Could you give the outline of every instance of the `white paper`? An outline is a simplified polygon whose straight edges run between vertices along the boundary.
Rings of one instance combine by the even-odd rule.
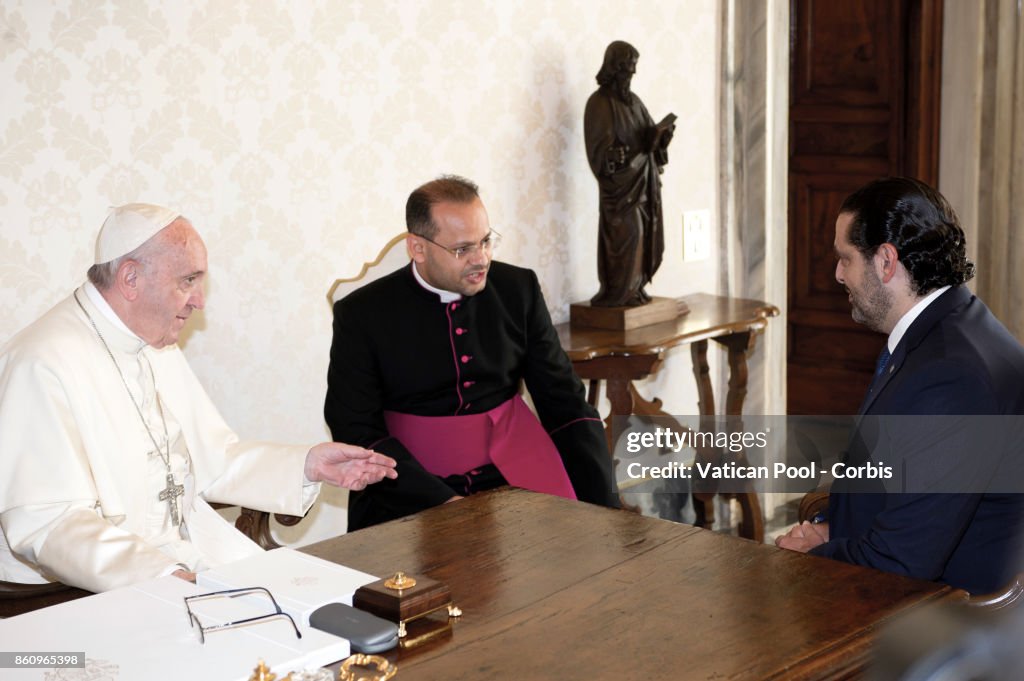
[[[346,658],[350,653],[348,641],[297,622],[303,638],[297,639],[291,624],[281,619],[207,633],[204,645],[192,627],[183,600],[185,596],[206,593],[209,589],[169,576],[39,610],[0,621],[0,646],[5,651],[34,652],[85,652],[86,668],[38,669],[3,669],[2,679],[16,681],[180,681],[184,679],[209,679],[247,681],[261,658],[280,679],[290,671],[319,667]],[[198,602],[193,608],[205,625],[213,623],[221,616],[240,617],[267,612],[266,599],[245,599],[221,599]]]
[[[351,605],[354,592],[361,586],[377,581],[378,577],[287,548],[278,548],[197,574],[197,583],[209,590],[216,590],[262,586],[271,592],[283,609],[304,625],[308,625],[310,613],[323,605],[335,602]]]

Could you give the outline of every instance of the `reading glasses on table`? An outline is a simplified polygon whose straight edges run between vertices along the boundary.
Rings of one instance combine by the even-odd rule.
[[[201,643],[205,645],[205,637],[208,632],[218,631],[285,617],[291,625],[297,637],[301,640],[302,636],[292,616],[284,612],[272,594],[265,587],[249,587],[243,588],[231,589],[184,597],[186,609],[189,617],[190,625],[198,629],[198,635]],[[273,606],[275,612],[204,626],[200,621],[198,617],[192,610],[192,604],[196,602],[218,598],[235,598],[251,594],[264,594]]]

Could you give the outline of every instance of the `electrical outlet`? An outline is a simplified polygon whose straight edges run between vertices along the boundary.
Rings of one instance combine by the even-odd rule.
[[[687,211],[683,213],[683,259],[688,262],[709,259],[711,252],[711,238],[710,211],[706,209]]]

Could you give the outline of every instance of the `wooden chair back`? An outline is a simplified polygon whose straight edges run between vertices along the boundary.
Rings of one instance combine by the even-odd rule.
[[[328,301],[331,306],[336,302],[355,290],[390,273],[408,263],[409,257],[405,245],[407,233],[402,233],[390,239],[373,261],[364,263],[359,273],[354,277],[335,280],[327,294]]]

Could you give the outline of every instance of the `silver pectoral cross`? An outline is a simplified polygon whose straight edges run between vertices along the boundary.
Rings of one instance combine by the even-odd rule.
[[[169,471],[166,475],[166,488],[159,493],[158,499],[167,502],[170,515],[173,526],[178,526],[180,522],[177,500],[176,499],[184,494],[184,486],[180,484],[175,484],[173,476]]]

